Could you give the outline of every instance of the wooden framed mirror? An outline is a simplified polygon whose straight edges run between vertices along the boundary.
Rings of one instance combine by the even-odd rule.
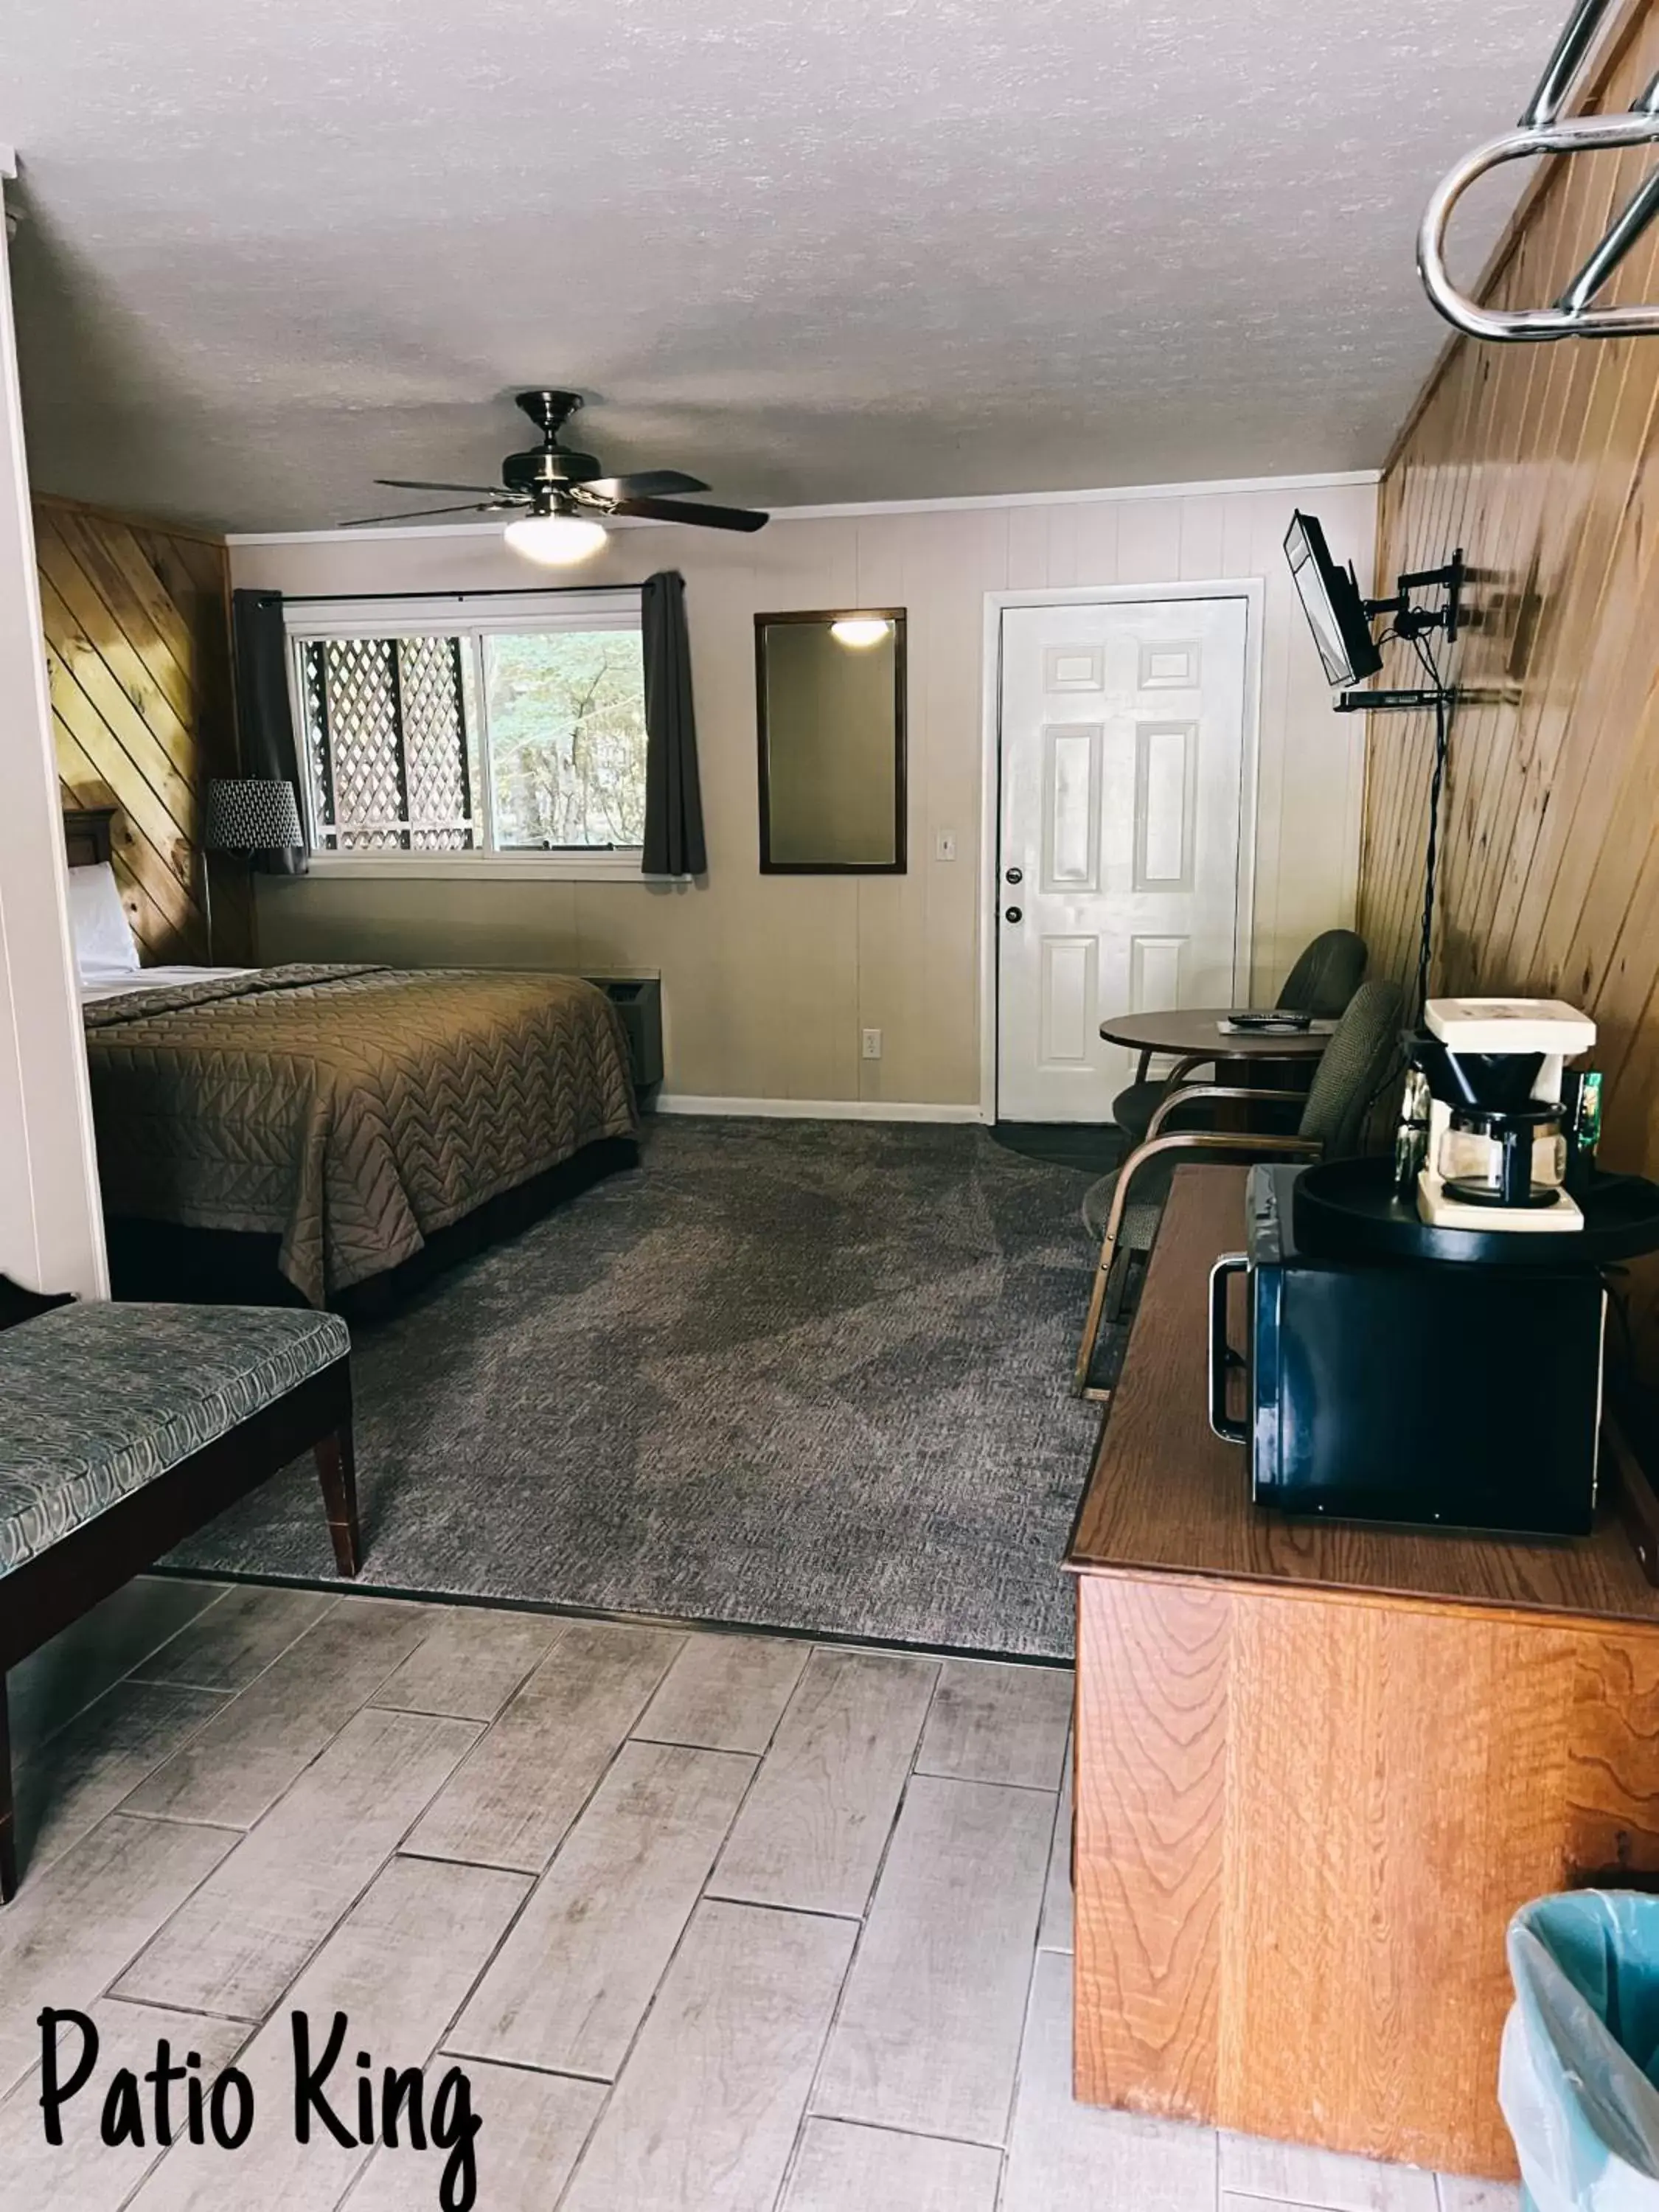
[[[760,867],[764,873],[895,873],[906,872],[905,612],[890,608],[759,613],[755,616],[759,763]]]

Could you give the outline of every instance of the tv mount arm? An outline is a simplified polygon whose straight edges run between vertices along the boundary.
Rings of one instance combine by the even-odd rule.
[[[1446,270],[1443,250],[1446,228],[1455,204],[1475,179],[1504,162],[1533,156],[1659,144],[1659,76],[1653,80],[1629,113],[1561,118],[1560,111],[1582,75],[1610,0],[1578,0],[1516,130],[1479,147],[1449,173],[1432,195],[1419,231],[1418,263],[1422,282],[1434,307],[1455,329],[1476,339],[1495,342],[1537,342],[1565,338],[1659,335],[1659,304],[1595,308],[1592,304],[1659,213],[1659,168],[1645,178],[1553,307],[1507,311],[1485,307],[1459,294]]]
[[[1367,619],[1391,616],[1391,635],[1410,641],[1442,630],[1449,645],[1455,642],[1462,620],[1462,593],[1468,577],[1462,548],[1439,568],[1400,574],[1393,597],[1362,600]],[[1342,691],[1334,703],[1338,712],[1415,711],[1448,702],[1453,695],[1447,687],[1407,690],[1352,690]],[[1413,593],[1437,590],[1444,592],[1439,605],[1425,606],[1414,603]]]

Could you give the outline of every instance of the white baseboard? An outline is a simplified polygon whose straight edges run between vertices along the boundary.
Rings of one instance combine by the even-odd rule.
[[[890,1102],[872,1100],[802,1100],[789,1098],[702,1097],[689,1094],[659,1094],[653,1109],[659,1114],[716,1116],[864,1121],[875,1122],[981,1123],[988,1118],[977,1103]]]

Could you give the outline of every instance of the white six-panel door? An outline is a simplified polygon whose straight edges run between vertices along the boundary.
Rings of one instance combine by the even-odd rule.
[[[1240,596],[1007,607],[1001,615],[998,887],[998,1119],[1053,1122],[1109,1120],[1112,1097],[1133,1074],[1133,1056],[1100,1040],[1099,1022],[1115,1013],[1234,1003],[1238,943],[1248,601]]]

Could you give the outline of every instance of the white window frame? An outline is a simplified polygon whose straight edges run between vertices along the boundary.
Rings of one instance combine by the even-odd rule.
[[[371,853],[335,851],[321,843],[311,787],[298,648],[309,642],[342,637],[455,636],[468,641],[477,698],[483,698],[483,640],[490,634],[641,629],[641,591],[635,586],[547,594],[464,594],[335,599],[287,605],[284,612],[291,704],[302,769],[301,793],[313,875],[385,882],[416,878],[645,882],[639,845],[585,852],[438,852],[403,849]],[[493,823],[493,769],[487,730],[479,733],[477,789],[474,795],[475,814]]]

